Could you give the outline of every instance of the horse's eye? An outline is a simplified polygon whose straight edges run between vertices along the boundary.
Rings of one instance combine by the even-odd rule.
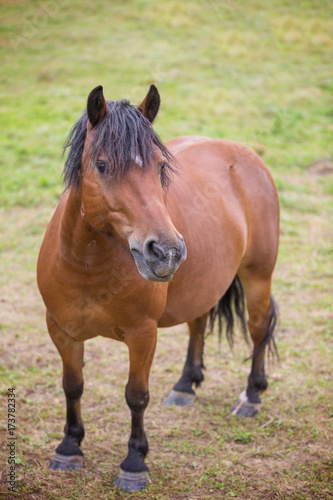
[[[96,162],[96,166],[98,170],[100,173],[104,173],[106,169],[106,165],[104,161],[99,160]]]
[[[160,171],[163,172],[163,170],[164,170],[166,166],[166,162],[163,162],[160,167]]]

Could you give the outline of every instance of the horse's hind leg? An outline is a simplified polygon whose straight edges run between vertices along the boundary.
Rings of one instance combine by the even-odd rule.
[[[264,363],[265,359],[265,353],[267,346],[273,339],[273,335],[276,319],[274,304],[271,297],[271,279],[259,279],[254,277],[248,272],[240,275],[245,294],[249,318],[248,324],[251,336],[254,346],[252,360],[252,366],[248,381],[247,389],[241,395],[237,403],[232,409],[232,413],[236,415],[252,417],[258,412],[261,402],[259,395],[267,389],[268,385],[265,373]]]
[[[83,454],[79,446],[84,436],[84,429],[81,417],[80,404],[80,399],[83,392],[83,376],[82,372],[83,362],[83,342],[76,342],[59,328],[58,325],[47,315],[47,324],[50,335],[61,356],[63,364],[63,386],[66,398],[67,408],[66,424],[64,429],[65,435],[49,465],[50,470],[56,470],[77,469],[82,467],[83,463]]]
[[[195,399],[195,392],[192,387],[193,383],[197,387],[200,385],[204,378],[202,371],[204,367],[203,362],[203,356],[204,336],[208,314],[206,314],[188,323],[189,327],[190,336],[187,356],[182,375],[179,381],[175,385],[165,402],[166,405],[170,405],[175,404],[179,406],[184,406],[192,404]]]

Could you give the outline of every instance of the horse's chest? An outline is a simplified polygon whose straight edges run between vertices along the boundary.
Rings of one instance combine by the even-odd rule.
[[[122,329],[131,328],[140,323],[147,315],[151,317],[159,317],[164,307],[166,294],[158,290],[160,284],[146,281],[139,275],[137,271],[133,274],[120,270],[114,273],[109,273],[105,270],[104,278],[92,279],[88,273],[82,275],[73,273],[62,279],[60,274],[49,281],[50,285],[47,292],[43,293],[44,298],[47,308],[61,329],[77,340],[82,341],[99,335],[118,340],[123,340]]]

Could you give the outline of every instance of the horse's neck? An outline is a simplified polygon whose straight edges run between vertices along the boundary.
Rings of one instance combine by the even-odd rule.
[[[104,261],[106,255],[112,252],[113,246],[117,246],[117,242],[113,238],[92,229],[88,222],[86,221],[83,207],[80,195],[73,186],[68,193],[60,224],[60,250],[70,256],[78,264],[86,266],[89,261]]]

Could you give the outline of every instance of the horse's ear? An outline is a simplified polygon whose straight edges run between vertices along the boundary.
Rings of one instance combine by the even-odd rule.
[[[103,119],[105,115],[107,110],[107,105],[103,93],[103,86],[98,86],[93,89],[90,93],[88,97],[87,104],[87,112],[89,121],[92,127],[94,127]]]
[[[157,115],[160,105],[160,96],[158,91],[155,85],[151,85],[147,94],[145,98],[142,103],[137,107],[147,119],[152,123]]]

